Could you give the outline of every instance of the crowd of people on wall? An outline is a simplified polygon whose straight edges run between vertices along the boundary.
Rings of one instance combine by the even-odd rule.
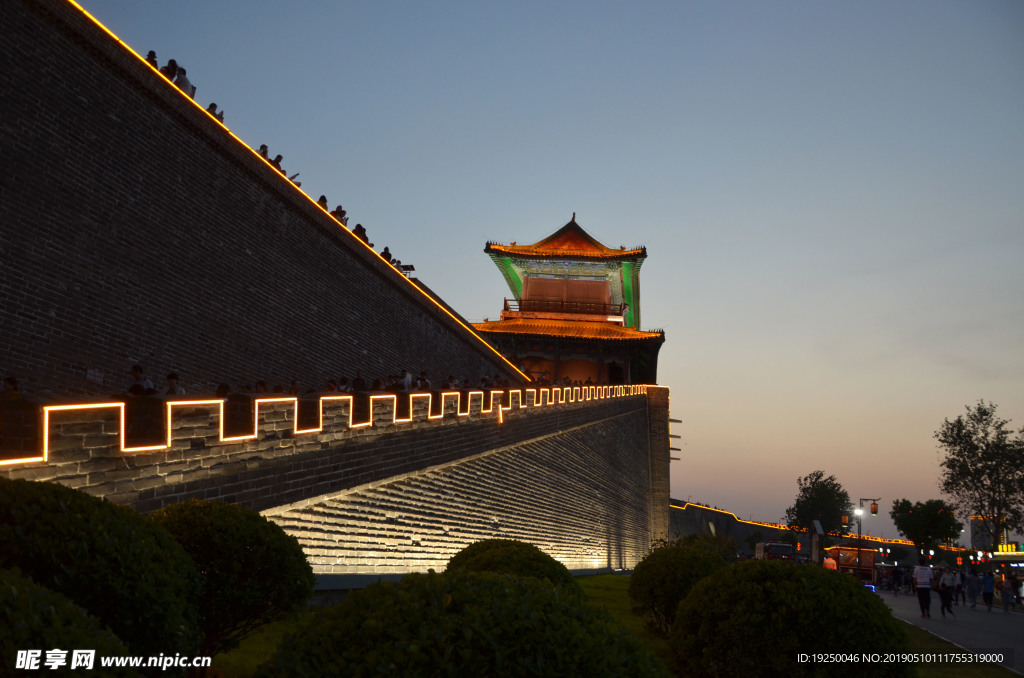
[[[189,97],[195,99],[196,88],[188,78],[186,69],[179,65],[174,59],[170,59],[165,66],[160,68],[155,51],[150,50],[145,59],[152,67],[163,75]],[[298,172],[289,176],[282,166],[283,155],[278,154],[271,158],[267,144],[261,144],[256,152],[297,187],[301,187],[302,183],[297,180]],[[348,228],[348,214],[339,203],[334,210],[329,210],[327,198],[322,194],[317,201],[317,204],[343,226]],[[379,256],[403,273],[408,274],[415,269],[410,265],[405,265],[391,254],[389,247],[385,246]],[[358,223],[350,231],[372,249],[375,245],[369,241],[365,227]],[[206,108],[207,112],[223,124],[225,112],[213,102]]]
[[[290,382],[287,387],[279,382],[271,387],[263,380],[243,384],[237,391],[229,383],[221,383],[215,388],[194,385],[191,394],[185,390],[176,371],[168,373],[165,379],[165,386],[157,387],[150,378],[146,376],[144,368],[137,364],[131,367],[131,381],[122,395],[129,397],[152,396],[174,397],[211,395],[221,398],[237,393],[253,396],[309,396],[354,393],[393,392],[427,392],[439,390],[481,390],[510,388],[510,382],[499,375],[485,376],[474,382],[467,378],[460,379],[450,375],[435,385],[424,370],[416,376],[409,370],[383,377],[367,378],[359,369],[351,379],[345,376],[325,379],[322,384],[314,387],[304,387],[297,379]]]
[[[204,396],[225,397],[234,393],[255,396],[270,394],[296,396],[344,394],[348,393],[457,391],[501,389],[512,388],[512,383],[499,375],[489,376],[485,375],[476,380],[449,375],[436,383],[422,370],[418,376],[407,370],[381,377],[366,378],[359,369],[352,378],[345,376],[325,379],[320,385],[305,387],[297,380],[293,380],[286,386],[281,383],[270,386],[263,380],[245,383],[236,390],[228,383],[220,383],[215,387],[196,383],[186,390],[177,372],[168,372],[159,387],[146,374],[142,365],[136,364],[130,368],[131,379],[123,392],[114,395],[127,397],[156,396],[172,398],[186,396]],[[7,402],[24,399],[15,376],[4,377],[0,391],[0,406]],[[588,378],[585,383],[565,377],[552,383],[541,381],[530,384],[536,387],[567,387],[596,385]]]
[[[175,59],[170,59],[164,67],[160,67],[158,63],[155,51],[150,50],[145,58],[146,62],[180,89],[185,94],[193,99],[195,98],[196,88],[191,82],[187,75],[186,69],[178,64]],[[223,112],[218,119],[223,121]],[[216,111],[215,103],[212,108]]]

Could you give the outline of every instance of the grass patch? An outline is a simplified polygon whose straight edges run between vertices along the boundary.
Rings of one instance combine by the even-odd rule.
[[[1009,678],[1018,675],[999,665],[987,664],[962,664],[923,663],[917,664],[918,674],[921,678]],[[915,625],[904,622],[909,638],[909,651],[915,653],[959,653],[965,650]]]
[[[228,652],[216,655],[213,659],[211,669],[209,674],[210,678],[251,678],[259,666],[271,658],[286,635],[292,632],[312,615],[313,609],[305,608],[296,613],[293,617],[265,625],[255,630],[241,642],[238,647]]]
[[[592,606],[605,608],[618,623],[632,634],[657,657],[661,660],[666,670],[666,676],[671,673],[668,669],[673,666],[674,660],[667,640],[650,631],[640,617],[633,613],[628,593],[630,579],[629,575],[603,574],[576,578]]]

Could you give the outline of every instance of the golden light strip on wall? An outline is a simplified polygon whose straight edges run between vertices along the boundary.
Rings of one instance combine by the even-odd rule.
[[[320,433],[324,430],[325,408],[348,407],[346,427],[351,430],[373,427],[395,426],[412,423],[415,419],[415,403],[426,399],[426,421],[440,420],[451,414],[460,419],[472,416],[473,399],[480,399],[480,408],[476,416],[496,415],[499,424],[504,423],[506,413],[512,410],[563,404],[548,395],[549,388],[533,389],[491,390],[488,408],[484,409],[485,391],[441,391],[436,395],[441,401],[439,413],[433,413],[433,393],[409,393],[409,413],[407,417],[398,418],[398,394],[378,394],[366,396],[369,406],[368,418],[364,421],[355,421],[355,397],[351,395],[334,396],[324,395],[318,397],[318,425],[310,428],[300,428],[298,415],[300,399],[296,396],[253,398],[253,432],[231,436],[225,435],[225,428],[227,401],[223,399],[169,400],[163,409],[166,439],[157,445],[126,446],[126,402],[108,402],[44,406],[42,422],[42,454],[39,456],[0,460],[0,466],[49,461],[51,421],[54,413],[85,410],[117,409],[118,423],[118,447],[121,453],[169,450],[174,443],[174,408],[216,408],[219,420],[218,435],[219,443],[233,443],[257,439],[259,435],[262,411],[267,405],[290,404],[294,407],[292,431],[295,436]],[[624,387],[616,397],[646,394],[646,385]],[[375,418],[375,403],[390,403],[389,414]],[[580,398],[577,403],[598,398]],[[502,396],[508,393],[507,402]]]
[[[335,219],[341,230],[349,234],[353,240],[359,243],[388,265],[405,284],[460,326],[516,373],[527,382],[531,381],[530,377],[520,370],[492,346],[476,333],[474,329],[464,323],[455,315],[421,289],[371,247],[353,234]],[[181,97],[206,115],[251,153],[278,174],[284,175],[271,165],[270,162],[235,135],[219,120],[181,90],[110,30],[74,0],[67,0],[99,28],[119,44],[129,53],[163,78]],[[292,182],[285,179],[294,191],[333,219],[330,213]]]
[[[801,528],[788,526],[786,524],[739,519],[734,513],[693,503],[685,502],[683,506],[670,503],[670,508],[684,510],[688,507],[692,507],[696,510],[720,513],[730,517],[740,523],[777,529],[798,532],[804,532],[805,530]],[[886,538],[864,535],[857,538],[867,541],[914,546],[912,541],[893,538]],[[852,538],[852,535],[844,535]]]

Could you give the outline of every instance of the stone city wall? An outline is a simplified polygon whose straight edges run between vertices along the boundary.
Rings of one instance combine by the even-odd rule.
[[[271,398],[249,403],[252,422],[241,426],[228,401],[153,401],[162,426],[150,426],[142,439],[137,428],[146,420],[134,401],[44,407],[42,412],[44,445],[40,458],[6,459],[0,469],[5,477],[58,482],[145,512],[188,499],[225,500],[262,511],[299,539],[319,574],[396,573],[441,567],[456,550],[477,539],[500,536],[533,542],[574,569],[633,567],[655,538],[664,537],[668,516],[668,493],[653,472],[668,456],[653,421],[667,418],[667,398],[650,396],[666,388],[622,385],[617,387],[405,395],[378,394],[311,399]]]

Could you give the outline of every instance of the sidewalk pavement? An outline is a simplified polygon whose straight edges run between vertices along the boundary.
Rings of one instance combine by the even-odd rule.
[[[944,619],[940,612],[941,604],[937,592],[932,592],[931,618],[922,618],[917,593],[903,594],[894,597],[890,591],[880,591],[878,594],[897,618],[922,628],[969,651],[981,653],[1003,652],[1004,656],[1003,666],[1024,675],[1024,612],[1005,613],[997,600],[990,613],[979,598],[976,608],[971,609],[969,604],[952,607],[955,616],[946,615]]]

